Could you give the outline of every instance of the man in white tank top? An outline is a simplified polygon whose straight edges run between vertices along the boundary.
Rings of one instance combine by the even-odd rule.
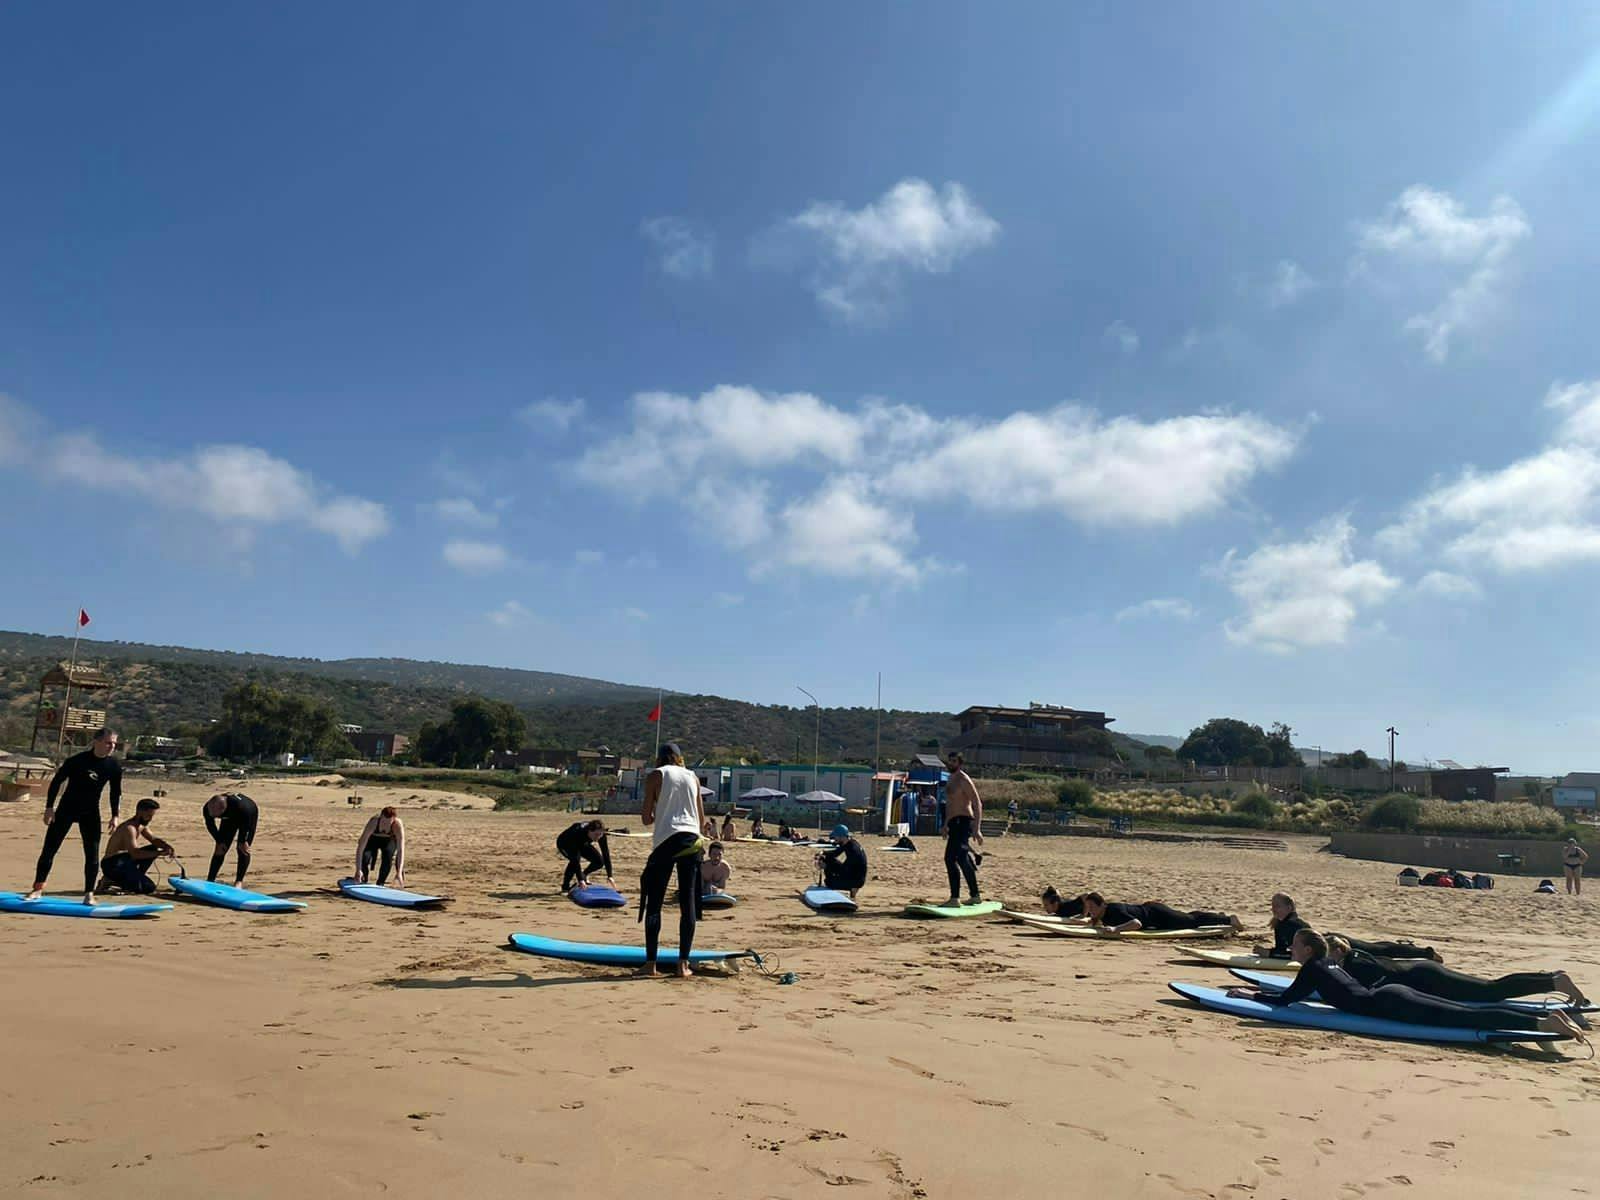
[[[641,917],[645,925],[646,975],[656,975],[662,903],[675,872],[678,880],[680,919],[677,975],[690,976],[690,960],[700,900],[699,872],[706,842],[702,832],[705,820],[700,781],[685,765],[680,748],[671,742],[660,749],[657,766],[647,778],[641,820],[653,829],[653,848],[640,879]]]

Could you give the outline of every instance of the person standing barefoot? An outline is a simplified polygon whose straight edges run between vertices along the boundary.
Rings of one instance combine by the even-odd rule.
[[[950,890],[949,906],[959,905],[961,881],[964,876],[969,893],[968,903],[978,903],[981,897],[977,875],[977,861],[970,845],[974,839],[981,847],[983,840],[981,832],[982,802],[974,783],[964,769],[964,757],[958,753],[952,753],[948,760],[950,775],[947,785],[945,862]]]
[[[121,764],[112,756],[118,744],[118,732],[109,728],[99,730],[90,748],[68,758],[61,764],[48,789],[43,817],[47,830],[42,850],[36,865],[35,882],[25,898],[34,901],[42,896],[55,857],[72,825],[78,825],[84,853],[84,903],[92,906],[99,867],[101,828],[100,794],[110,785],[110,831],[116,830],[120,807],[122,772]],[[58,809],[56,805],[57,792],[66,787]]]
[[[640,878],[640,914],[644,924],[646,960],[643,975],[658,976],[657,959],[663,904],[668,886],[676,872],[680,912],[678,976],[688,978],[700,897],[700,868],[705,842],[702,831],[707,822],[698,778],[684,766],[683,756],[677,744],[667,743],[658,752],[656,767],[647,778],[641,823],[654,828],[653,848]]]

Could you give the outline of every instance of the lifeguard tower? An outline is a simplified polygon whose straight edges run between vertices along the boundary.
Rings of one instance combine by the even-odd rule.
[[[77,664],[59,664],[45,674],[41,682],[30,753],[36,753],[43,734],[47,752],[79,749],[91,742],[94,733],[106,725],[107,715],[102,700],[97,708],[74,707],[71,701],[108,690],[112,685],[110,678],[99,669]]]

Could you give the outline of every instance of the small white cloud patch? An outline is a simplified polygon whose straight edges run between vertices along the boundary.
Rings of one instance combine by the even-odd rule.
[[[494,543],[464,540],[453,540],[446,543],[442,551],[443,560],[454,569],[470,573],[488,573],[500,570],[509,565],[510,557],[504,546]]]
[[[1221,574],[1245,610],[1243,617],[1225,624],[1226,635],[1235,642],[1284,653],[1300,648],[1344,644],[1362,611],[1378,605],[1393,592],[1399,583],[1374,560],[1356,560],[1351,549],[1355,531],[1347,519],[1340,518],[1327,522],[1302,541],[1265,544],[1244,558],[1230,552],[1221,565]]]
[[[1140,603],[1126,607],[1116,613],[1115,618],[1117,622],[1145,619],[1166,619],[1184,621],[1192,620],[1197,614],[1193,606],[1186,600],[1179,598],[1153,598]]]
[[[712,272],[714,263],[714,237],[710,232],[701,230],[682,218],[671,216],[657,216],[641,223],[641,233],[656,251],[658,266],[666,274],[684,280],[708,277]]]

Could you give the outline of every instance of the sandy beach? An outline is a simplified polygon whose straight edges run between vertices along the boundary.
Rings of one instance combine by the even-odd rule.
[[[263,814],[249,885],[309,902],[296,916],[252,916],[183,902],[156,921],[120,922],[0,916],[8,1055],[0,1146],[0,1191],[12,1196],[523,1196],[555,1189],[592,1196],[812,1197],[1347,1197],[1448,1186],[1491,1196],[1592,1195],[1599,1184],[1587,1103],[1600,1099],[1600,1067],[1571,1045],[1558,1053],[1431,1047],[1256,1025],[1187,1006],[1165,988],[1170,979],[1226,986],[1227,976],[1156,945],[1081,943],[990,921],[912,922],[897,915],[906,901],[945,895],[937,841],[917,855],[875,855],[858,917],[813,917],[795,898],[808,881],[809,851],[738,843],[729,850],[739,908],[707,916],[698,945],[773,953],[799,980],[786,987],[752,969],[685,981],[640,979],[506,951],[511,931],[632,944],[641,936],[632,910],[584,912],[556,894],[561,864],[551,845],[567,816],[492,812],[470,797],[366,786],[357,811],[340,788],[295,781],[249,784]],[[983,871],[987,895],[1032,907],[1043,884],[1237,911],[1259,932],[1273,890],[1288,889],[1312,924],[1434,943],[1452,965],[1484,973],[1564,964],[1591,993],[1600,992],[1600,897],[1537,896],[1522,878],[1478,894],[1395,888],[1392,868],[1319,854],[1321,839],[1291,839],[1289,853],[1079,838],[991,838]],[[446,911],[412,914],[344,900],[331,888],[349,870],[362,821],[384,803],[399,804],[408,825],[410,887],[455,897]],[[172,784],[156,827],[201,875],[210,851],[198,810],[210,788]],[[25,887],[39,846],[39,805],[0,808],[0,879]],[[617,884],[631,896],[649,842],[616,838]],[[52,892],[70,894],[81,860],[70,839],[54,867]],[[145,792],[131,778],[123,809]]]

